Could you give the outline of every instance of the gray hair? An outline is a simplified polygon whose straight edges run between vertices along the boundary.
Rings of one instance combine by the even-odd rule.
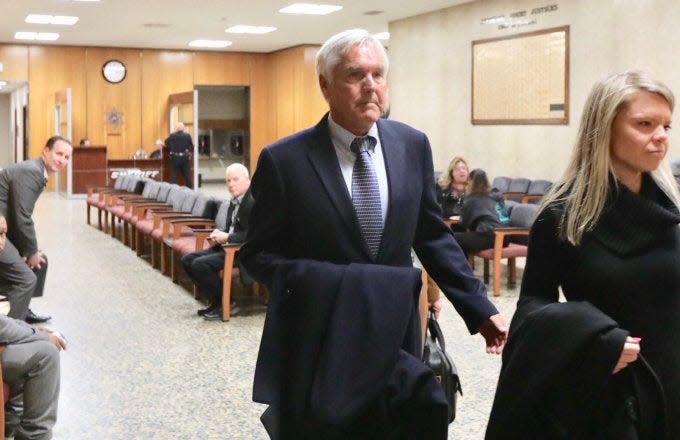
[[[249,170],[243,164],[239,163],[232,163],[227,167],[225,171],[225,175],[229,173],[231,171],[239,171],[244,174],[248,179],[249,177]]]
[[[657,94],[665,99],[672,111],[674,107],[674,96],[668,87],[642,71],[629,71],[612,75],[597,82],[593,87],[586,101],[581,119],[577,138],[570,162],[561,180],[555,184],[542,203],[542,209],[555,202],[565,202],[565,209],[561,220],[560,237],[576,245],[580,244],[583,234],[594,227],[602,212],[610,189],[609,174],[613,174],[610,153],[611,135],[614,119],[637,93],[646,92]],[[666,159],[659,167],[649,174],[663,191],[680,209],[680,195]]]
[[[332,82],[334,69],[349,52],[354,46],[367,46],[372,45],[377,48],[383,58],[384,70],[384,76],[387,76],[389,64],[388,58],[385,50],[381,42],[367,31],[362,29],[351,29],[339,33],[331,37],[323,44],[316,57],[316,66],[317,76],[322,76],[330,83]]]

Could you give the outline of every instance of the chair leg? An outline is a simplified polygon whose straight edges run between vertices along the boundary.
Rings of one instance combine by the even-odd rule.
[[[166,246],[164,242],[160,242],[159,245],[160,259],[161,273],[164,274],[169,274],[168,267],[167,254],[166,250]]]
[[[501,263],[500,252],[498,252],[498,256],[494,255],[493,270],[493,292],[494,296],[500,296],[500,285]]]
[[[144,240],[141,232],[137,229],[135,229],[135,247],[137,255],[138,256],[142,256],[143,254],[144,244]]]
[[[489,283],[489,259],[485,258],[483,260],[483,271],[484,283],[488,285]]]
[[[230,250],[225,253],[225,260],[223,274],[223,283],[222,304],[223,312],[222,321],[230,321],[230,309],[231,293],[232,275],[231,277],[236,252],[231,250]]]
[[[91,221],[91,207],[90,205],[86,203],[86,220],[88,225],[90,225]]]
[[[516,283],[516,258],[514,257],[510,257],[512,258],[508,258],[508,284],[511,285],[515,285]]]
[[[116,238],[116,218],[114,214],[112,213],[111,212],[110,234],[112,238]]]
[[[172,248],[170,250],[170,273],[171,279],[174,283],[178,283],[177,266],[177,256]]]

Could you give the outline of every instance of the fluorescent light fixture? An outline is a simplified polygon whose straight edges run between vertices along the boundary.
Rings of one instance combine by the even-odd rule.
[[[376,39],[381,40],[389,40],[390,38],[390,33],[388,32],[381,32],[373,35]]]
[[[30,14],[26,17],[25,21],[26,23],[41,24],[50,24],[52,21],[53,16],[49,15],[35,14]]]
[[[14,38],[21,40],[32,40],[51,41],[56,41],[59,37],[59,33],[52,33],[42,32],[38,33],[34,32],[29,32],[19,31],[21,32],[16,32]]]
[[[46,41],[54,41],[58,39],[60,35],[58,33],[42,32],[38,32],[36,38],[37,40]]]
[[[321,4],[295,3],[290,5],[279,10],[280,13],[293,14],[320,15],[325,15],[342,9],[342,6]]]
[[[74,16],[57,16],[38,14],[29,14],[25,20],[26,23],[39,24],[69,25],[73,25],[78,22],[79,18]]]
[[[276,27],[266,26],[237,25],[231,27],[226,29],[225,32],[229,33],[244,34],[264,34],[272,32],[276,30]]]
[[[52,24],[59,25],[73,25],[78,22],[79,18],[74,16],[54,16],[53,19]]]
[[[35,40],[37,35],[35,32],[27,32],[19,31],[21,32],[16,32],[14,36],[15,39],[24,40]]]
[[[214,48],[222,48],[230,46],[233,42],[226,40],[213,40],[197,39],[199,40],[194,40],[189,43],[189,46],[193,47]]]
[[[0,87],[3,87],[8,84],[7,83],[6,81],[1,81],[0,79]]]

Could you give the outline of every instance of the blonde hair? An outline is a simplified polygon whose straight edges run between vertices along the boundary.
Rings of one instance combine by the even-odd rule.
[[[584,233],[592,229],[602,213],[611,185],[609,175],[613,173],[610,155],[611,134],[613,122],[618,113],[623,109],[636,93],[647,92],[658,94],[667,101],[672,112],[674,105],[674,96],[667,86],[640,71],[628,71],[607,77],[594,85],[586,101],[581,119],[577,138],[570,162],[563,176],[553,187],[543,200],[540,211],[555,203],[564,203],[564,209],[559,227],[559,237],[575,245],[580,244]],[[667,161],[663,160],[658,169],[650,173],[654,181],[680,210],[680,195]]]
[[[439,187],[444,190],[448,189],[451,184],[453,180],[453,171],[456,165],[461,162],[465,164],[469,172],[469,166],[466,160],[459,156],[455,156],[450,162],[446,172],[441,174],[439,178],[438,183]]]

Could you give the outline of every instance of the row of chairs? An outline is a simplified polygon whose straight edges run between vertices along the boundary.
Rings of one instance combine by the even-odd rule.
[[[129,175],[120,177],[112,188],[92,188],[88,190],[87,205],[87,223],[91,222],[91,209],[97,209],[98,228],[115,238],[120,233],[122,241],[141,257],[149,250],[151,265],[172,278],[173,282],[179,282],[179,259],[189,253],[202,250],[210,246],[205,239],[214,228],[225,229],[227,221],[228,202],[219,200],[191,189],[173,184],[146,179],[136,176]],[[238,269],[232,266],[240,245],[225,245],[225,264],[222,274],[224,280],[223,297],[223,320],[227,321],[230,317],[231,280],[240,276]],[[194,295],[199,294],[194,286]]]
[[[533,203],[539,200],[548,192],[552,185],[552,182],[545,180],[531,180],[527,178],[513,178],[500,176],[494,178],[491,185],[494,190],[501,192],[506,200],[517,201],[523,203]]]

